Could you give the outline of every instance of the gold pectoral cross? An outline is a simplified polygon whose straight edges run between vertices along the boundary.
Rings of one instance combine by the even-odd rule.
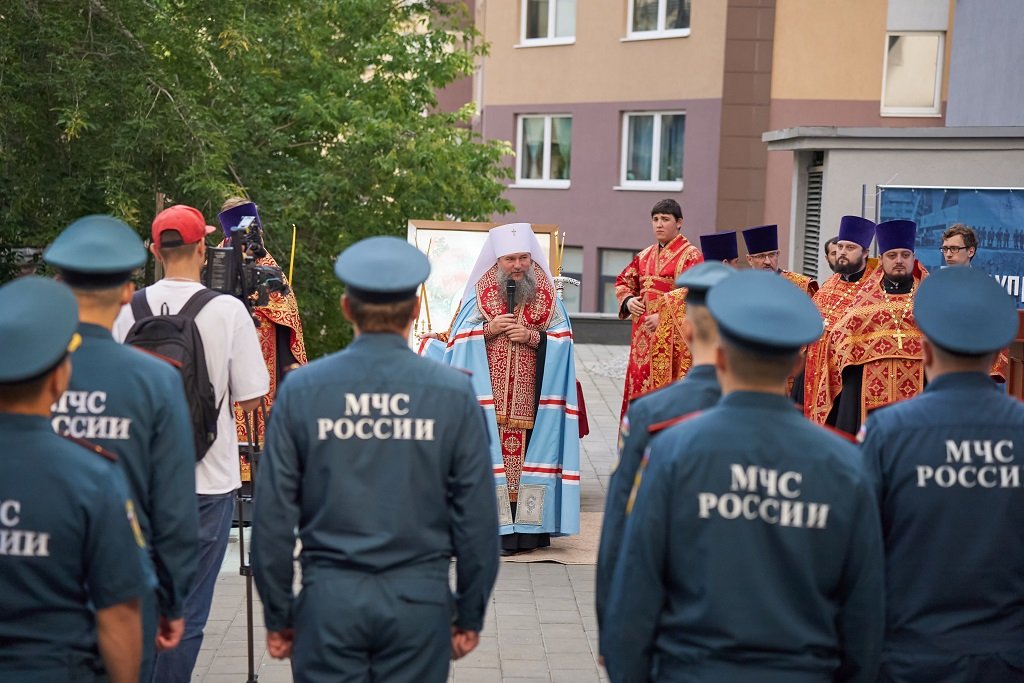
[[[903,349],[903,339],[908,336],[901,330],[903,329],[898,329],[894,335],[897,341],[899,351]]]

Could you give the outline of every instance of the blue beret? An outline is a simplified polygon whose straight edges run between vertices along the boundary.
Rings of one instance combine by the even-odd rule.
[[[225,238],[231,238],[233,229],[239,226],[244,218],[252,217],[255,225],[262,228],[257,206],[254,202],[248,202],[225,210],[218,213],[218,219],[221,225]]]
[[[742,231],[743,236],[748,254],[757,254],[774,251],[778,250],[778,244],[777,225],[766,225],[746,229]]]
[[[866,250],[869,249],[871,242],[875,235],[876,227],[874,222],[858,216],[850,215],[841,217],[838,240],[852,242],[859,245]]]
[[[1018,316],[1015,301],[996,280],[982,271],[967,267],[948,267],[931,274],[922,281],[914,300],[914,315],[920,329],[933,344],[954,354],[979,355],[997,351],[1009,345],[1015,338],[1018,327]]]
[[[734,268],[718,261],[706,261],[692,267],[681,273],[675,282],[676,287],[687,287],[686,302],[692,304],[704,305],[708,291],[724,279],[737,272]]]
[[[721,261],[732,260],[738,258],[738,251],[737,240],[735,231],[719,232],[699,236],[701,249],[703,256],[706,261]]]
[[[916,223],[908,220],[892,220],[879,223],[876,227],[876,237],[880,255],[895,249],[907,249],[911,251],[915,251],[916,229]]]
[[[807,295],[794,284],[774,273],[761,270],[744,270],[727,277],[708,291],[707,304],[723,338],[744,349],[766,355],[779,355],[797,351],[804,345],[817,340],[823,332],[823,321],[817,307]]]
[[[373,303],[388,303],[413,298],[419,285],[426,280],[430,272],[430,265],[426,256],[415,247],[404,241],[393,237],[372,237],[358,242],[341,253],[335,264],[335,274],[346,286],[349,292],[362,300]]]
[[[16,383],[32,379],[51,369],[67,354],[78,325],[78,307],[75,297],[66,286],[53,280],[32,276],[14,280],[0,287],[0,337],[3,341],[3,352],[0,356],[0,383]]]
[[[76,220],[63,231],[45,251],[43,257],[46,262],[62,271],[68,283],[74,286],[114,286],[127,281],[131,275],[131,271],[143,265],[147,257],[147,252],[138,234],[123,221],[108,215],[91,215]]]

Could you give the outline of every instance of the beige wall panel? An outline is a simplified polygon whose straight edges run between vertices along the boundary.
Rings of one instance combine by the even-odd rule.
[[[809,0],[777,0],[773,63],[772,97],[786,99],[879,100],[881,94],[887,14],[887,0],[828,0],[824,2]]]
[[[577,1],[576,42],[570,45],[517,48],[521,30],[521,0],[490,0],[477,3],[477,22],[490,46],[490,53],[483,61],[482,102],[484,106],[530,103],[543,104],[652,100],[720,98],[722,93],[725,31],[727,3],[723,0],[693,2],[690,37],[623,42],[627,26],[627,3],[602,0],[581,0]]]
[[[829,0],[823,3],[804,0],[777,0],[773,63],[772,97],[777,99],[856,100],[878,101],[881,95],[888,13],[887,0]],[[946,98],[954,5],[955,0],[949,0],[950,8],[943,69],[942,100]]]

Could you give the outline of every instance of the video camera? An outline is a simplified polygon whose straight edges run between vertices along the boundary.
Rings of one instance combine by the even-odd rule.
[[[271,293],[287,294],[289,290],[282,270],[278,267],[258,264],[258,260],[268,255],[263,240],[262,226],[255,203],[249,202],[220,212],[218,216],[228,246],[209,248],[207,262],[203,275],[203,284],[212,289],[234,296],[243,302],[251,313],[254,307],[267,305]]]

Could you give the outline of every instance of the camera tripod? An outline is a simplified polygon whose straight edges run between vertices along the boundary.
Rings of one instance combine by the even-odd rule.
[[[239,546],[240,575],[245,577],[248,676],[245,683],[258,683],[258,675],[255,670],[254,651],[253,596],[253,573],[251,559],[247,554],[245,540],[245,529],[247,522],[251,524],[253,504],[256,490],[256,473],[259,459],[262,453],[262,446],[254,428],[253,412],[245,412],[244,419],[248,443],[240,447],[240,453],[247,456],[250,468],[249,487],[247,492],[244,486],[239,489],[236,497]],[[261,400],[260,411],[266,424],[264,405]],[[246,509],[250,512],[247,521]]]

